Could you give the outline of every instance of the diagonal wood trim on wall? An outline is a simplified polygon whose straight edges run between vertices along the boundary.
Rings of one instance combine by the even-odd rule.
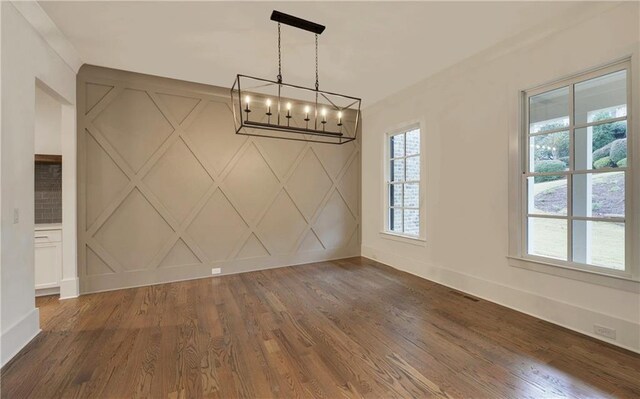
[[[209,276],[213,267],[221,267],[224,274],[359,255],[360,238],[360,141],[338,146],[242,136],[235,135],[227,89],[86,65],[78,74],[78,170],[79,272],[81,293],[85,293]]]

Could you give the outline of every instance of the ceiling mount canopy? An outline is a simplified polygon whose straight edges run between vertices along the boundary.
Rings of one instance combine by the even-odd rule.
[[[231,90],[232,101],[236,134],[335,144],[342,144],[355,140],[359,128],[361,99],[319,90],[318,55],[318,37],[326,28],[322,25],[274,10],[271,15],[271,20],[277,22],[278,74],[275,81],[238,74]],[[315,34],[315,88],[310,88],[284,83],[282,78],[281,35],[281,23]]]
[[[287,14],[274,10],[271,15],[271,20],[280,23],[284,24],[304,30],[317,34],[322,34],[325,29],[325,26],[309,21]]]

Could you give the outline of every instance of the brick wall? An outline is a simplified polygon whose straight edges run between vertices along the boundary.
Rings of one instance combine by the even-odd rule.
[[[49,163],[35,162],[35,224],[52,223],[58,223],[62,222],[62,179],[61,175],[62,169],[62,165]]]

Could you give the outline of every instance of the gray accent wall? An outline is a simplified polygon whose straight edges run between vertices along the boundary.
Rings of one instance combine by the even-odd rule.
[[[77,84],[78,118],[78,213],[80,291],[84,293],[210,276],[214,267],[226,274],[354,256],[360,253],[360,140],[339,146],[235,135],[228,89],[85,65],[79,72]]]

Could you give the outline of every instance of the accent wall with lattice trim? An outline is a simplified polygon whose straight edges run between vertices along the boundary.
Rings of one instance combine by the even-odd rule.
[[[360,141],[338,146],[235,135],[228,89],[85,65],[79,72],[77,86],[78,120],[78,190],[79,272],[81,293],[92,292],[210,276],[212,268],[222,268],[222,274],[228,274],[354,256],[360,253]]]

